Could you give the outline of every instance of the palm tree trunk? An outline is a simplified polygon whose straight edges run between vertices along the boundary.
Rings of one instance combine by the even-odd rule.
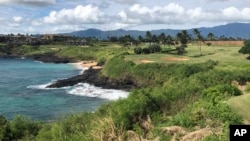
[[[201,45],[201,41],[199,41],[200,51],[200,56],[202,56]]]

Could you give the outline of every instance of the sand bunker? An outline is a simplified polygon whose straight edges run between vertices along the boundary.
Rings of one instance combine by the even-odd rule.
[[[171,61],[186,61],[190,59],[186,58],[176,58],[172,57],[168,57],[166,58],[162,58],[162,60]]]
[[[147,60],[143,59],[140,59],[140,62],[143,63],[152,63],[156,61]]]

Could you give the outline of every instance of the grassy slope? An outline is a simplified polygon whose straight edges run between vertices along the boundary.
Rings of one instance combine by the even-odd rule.
[[[241,96],[235,97],[232,98],[228,100],[228,102],[234,111],[236,112],[243,117],[244,121],[246,124],[250,124],[250,114],[249,110],[250,104],[250,94],[248,93],[249,94],[245,94]]]

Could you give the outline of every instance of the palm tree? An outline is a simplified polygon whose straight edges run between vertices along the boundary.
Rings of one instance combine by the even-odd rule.
[[[182,47],[187,47],[187,44],[190,40],[190,36],[189,36],[187,31],[185,30],[181,30],[183,31],[176,34],[178,35],[176,35],[178,40],[180,41]]]
[[[179,54],[183,54],[185,50],[185,49],[187,46],[188,41],[190,40],[190,36],[189,36],[187,31],[186,30],[182,30],[182,32],[177,33],[176,37],[177,35],[177,39],[181,44],[180,48],[179,46],[178,48],[178,52]]]
[[[156,34],[152,35],[151,41],[154,43],[157,43],[158,41],[158,39],[156,35],[154,35]]]
[[[164,44],[167,44],[169,46],[176,44],[174,42],[174,38],[173,40],[172,36],[168,35],[166,38],[166,41],[165,39]]]
[[[193,32],[196,37],[197,38],[199,42],[199,48],[201,57],[202,55],[201,46],[201,42],[204,42],[204,40],[201,34],[200,35],[200,31],[198,29],[194,29]]]
[[[138,39],[133,40],[133,45],[134,43],[136,47],[138,47],[139,43],[140,45],[143,40],[143,38],[140,34],[137,38]]]
[[[164,44],[164,43],[166,39],[165,33],[161,33],[158,37],[158,41],[162,44]]]
[[[143,38],[140,34],[137,38],[138,41],[141,42],[143,41]]]
[[[215,37],[213,33],[209,32],[211,33],[208,33],[207,38],[208,40],[213,41]]]
[[[152,36],[152,35],[150,31],[147,31],[146,34],[146,41],[150,43],[151,46]]]
[[[119,40],[121,43],[121,45],[122,43],[124,47],[128,47],[129,49],[129,46],[132,46],[132,43],[134,39],[132,39],[134,38],[129,35],[125,35],[121,37],[120,36]]]

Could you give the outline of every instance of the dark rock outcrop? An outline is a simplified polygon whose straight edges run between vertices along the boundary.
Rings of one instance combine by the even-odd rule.
[[[91,69],[86,70],[82,75],[78,75],[67,79],[59,80],[52,84],[46,87],[49,88],[57,88],[62,87],[71,86],[75,85],[79,83],[88,83],[98,87],[100,87],[108,89],[116,89],[129,90],[133,88],[138,88],[138,87],[133,81],[133,80],[128,78],[121,80],[112,79],[104,76],[100,75],[100,71],[98,68],[98,70],[90,68]]]

